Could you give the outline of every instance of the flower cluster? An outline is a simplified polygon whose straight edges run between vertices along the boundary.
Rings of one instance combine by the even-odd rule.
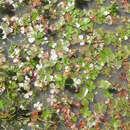
[[[118,1],[114,0],[107,1],[103,0],[59,0],[1,0],[0,3],[0,113],[1,129],[19,129],[23,130],[30,129],[35,129],[39,130],[43,129],[50,130],[57,130],[64,126],[63,129],[82,130],[88,130],[97,129],[95,130],[105,129],[116,130],[121,129],[125,130],[129,129],[127,119],[129,112],[129,99],[128,95],[129,91],[129,64],[130,48],[129,44],[130,32],[129,7],[130,5],[127,0],[122,0]]]

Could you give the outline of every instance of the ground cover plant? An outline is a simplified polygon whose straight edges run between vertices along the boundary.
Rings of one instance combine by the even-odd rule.
[[[129,130],[130,113],[129,109],[130,77],[130,4],[129,0],[18,0],[0,0],[0,130]]]

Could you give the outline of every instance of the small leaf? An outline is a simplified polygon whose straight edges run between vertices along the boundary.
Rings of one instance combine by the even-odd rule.
[[[100,80],[98,83],[98,87],[100,88],[107,89],[111,87],[112,86],[110,82],[106,80]]]
[[[62,69],[62,65],[59,63],[57,63],[56,66],[56,70],[59,71]]]
[[[42,118],[45,120],[50,120],[52,116],[51,111],[50,109],[45,109],[47,110],[44,110],[42,114]]]
[[[4,107],[4,105],[3,100],[0,100],[0,109],[3,109]]]
[[[15,89],[16,87],[16,83],[14,81],[9,84],[9,89]]]

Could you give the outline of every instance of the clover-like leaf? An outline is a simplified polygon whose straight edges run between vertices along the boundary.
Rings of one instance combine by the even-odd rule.
[[[50,120],[52,116],[51,111],[50,109],[47,109],[43,111],[42,114],[42,119],[48,121]]]
[[[112,86],[110,82],[106,80],[101,80],[99,81],[98,82],[98,87],[103,89],[107,89],[111,87]]]

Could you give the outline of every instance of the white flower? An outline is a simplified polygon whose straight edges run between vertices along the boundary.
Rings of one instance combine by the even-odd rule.
[[[25,32],[25,28],[23,27],[21,27],[21,33],[24,34]]]
[[[3,35],[2,39],[6,39],[7,37],[6,33],[4,31],[4,37]]]
[[[15,10],[18,6],[18,4],[14,3],[12,5]]]
[[[18,55],[20,51],[18,48],[14,48],[16,49],[14,50],[16,55]]]
[[[66,10],[70,9],[69,8],[69,6],[66,6]]]
[[[119,41],[121,41],[121,38],[119,38]]]
[[[17,76],[12,76],[12,79],[16,81],[17,80]]]
[[[88,40],[88,43],[92,43],[92,41],[90,40]]]
[[[14,21],[18,21],[20,19],[16,16],[14,16],[9,20]]]
[[[54,49],[51,50],[51,55],[50,59],[54,61],[57,60],[57,55]]]
[[[104,11],[104,15],[106,16],[110,13],[108,11]]]
[[[70,7],[73,5],[69,2],[68,5]]]
[[[65,7],[64,6],[64,2],[60,1],[62,2],[59,2],[57,6]]]
[[[48,0],[49,4],[51,4],[51,0]]]
[[[30,59],[29,55],[28,57],[27,55],[26,60],[29,61]]]
[[[2,34],[2,38],[1,36],[2,39],[6,39],[7,35],[6,37],[6,32],[4,31],[2,26],[0,26],[0,34]]]
[[[104,66],[104,64],[105,63],[101,62],[101,66]]]
[[[83,40],[83,35],[79,35],[79,39],[82,40]]]
[[[112,17],[109,15],[106,17],[107,23],[111,25],[112,23]]]
[[[34,104],[34,108],[38,110],[38,111],[42,111],[41,110],[43,106],[43,104],[39,102],[38,102]]]
[[[84,95],[84,98],[88,93],[88,89],[86,88]]]
[[[30,81],[30,79],[26,74],[25,79],[26,81]]]
[[[1,86],[3,87],[0,87],[0,95],[4,92],[5,88],[6,87]]]
[[[28,39],[29,43],[33,43],[35,40],[35,38],[33,37],[29,37]]]
[[[88,75],[87,77],[86,75],[86,79],[89,79]]]
[[[11,26],[9,29],[10,34],[11,33],[13,32],[13,28]]]
[[[80,24],[78,23],[76,23],[76,27],[79,28],[80,28]]]
[[[55,84],[53,83],[51,83],[50,86],[50,88],[56,88]]]
[[[24,2],[22,1],[24,0],[19,0],[20,3]]]
[[[11,4],[13,4],[13,0],[7,0],[4,2]]]
[[[54,77],[52,76],[54,75],[50,75],[50,80],[52,81]]]
[[[20,88],[21,87],[24,87],[24,83],[19,83]]]
[[[42,67],[42,64],[37,64],[36,67],[39,71]]]
[[[19,61],[18,58],[14,58],[13,61],[15,63],[17,63]]]
[[[25,109],[23,105],[20,105],[20,107],[23,111]]]
[[[93,68],[93,64],[92,63],[88,66],[91,68]]]
[[[42,24],[38,25],[38,24],[34,27],[37,27],[35,28],[41,32],[43,31],[43,25]]]
[[[96,90],[95,94],[97,95],[98,93]]]
[[[70,69],[69,66],[65,66],[65,72],[69,72]]]
[[[2,19],[4,22],[8,22],[8,18],[7,17],[3,17]]]
[[[124,39],[124,40],[128,40],[128,38],[125,34]]]
[[[81,80],[76,78],[75,77],[74,81],[76,85],[80,85],[81,84]]]
[[[87,38],[88,41],[90,38],[90,36],[89,35],[86,36]]]
[[[52,46],[52,48],[55,48],[57,44],[58,43],[54,43]]]
[[[30,91],[24,95],[24,98],[27,99],[31,96],[32,96],[32,91]]]
[[[109,102],[109,100],[107,100],[106,99],[105,104],[108,104]]]
[[[52,106],[53,104],[54,103],[58,100],[53,96],[55,95],[51,95],[49,96],[51,97],[47,98],[47,102],[49,102]]]
[[[44,40],[48,40],[48,38],[46,37],[44,37]]]
[[[70,48],[66,47],[64,48],[67,53],[69,50],[69,49]]]
[[[19,68],[23,67],[24,65],[24,63],[22,61],[19,66]]]
[[[82,66],[83,67],[85,67],[85,63],[83,61]]]
[[[83,46],[85,45],[85,42],[80,42],[80,45]]]
[[[57,91],[55,89],[51,89],[50,92],[52,94],[53,94]]]
[[[30,26],[28,28],[30,32],[33,32],[33,28],[34,27]]]
[[[20,17],[17,21],[18,24],[22,26],[23,24],[22,18],[21,20]]]
[[[34,82],[34,86],[38,88],[42,88],[42,83],[37,80]]]

